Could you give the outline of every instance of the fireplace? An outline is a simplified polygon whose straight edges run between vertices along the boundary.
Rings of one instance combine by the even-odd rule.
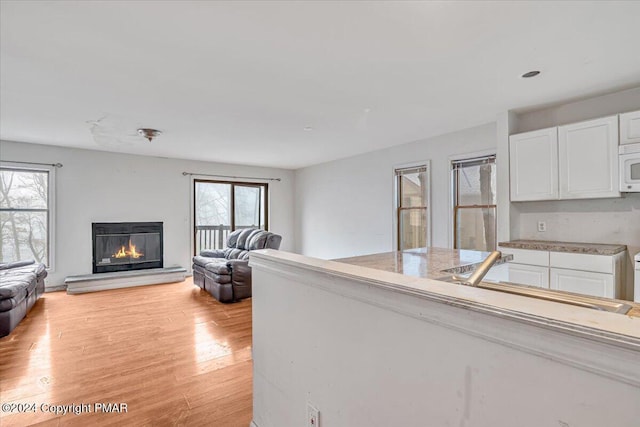
[[[93,273],[99,273],[157,268],[163,268],[163,222],[121,222],[117,223],[92,223],[93,256]]]

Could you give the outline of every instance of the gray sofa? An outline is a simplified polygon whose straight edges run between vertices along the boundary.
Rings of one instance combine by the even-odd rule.
[[[207,291],[215,298],[222,302],[231,302],[250,297],[252,292],[251,269],[248,264],[250,251],[260,249],[279,249],[282,237],[273,233],[258,229],[241,229],[230,233],[227,239],[227,248],[219,250],[204,250],[198,255],[193,258],[193,278],[194,284]]]
[[[12,331],[26,315],[34,305],[37,300],[44,292],[44,279],[48,275],[44,265],[31,260],[0,264],[0,337],[9,335]]]

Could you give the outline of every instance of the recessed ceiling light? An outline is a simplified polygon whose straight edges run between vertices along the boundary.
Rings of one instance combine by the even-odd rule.
[[[309,126],[307,126],[302,129],[305,131],[312,131],[313,129],[313,127]]]
[[[539,75],[540,73],[540,71],[535,70],[527,72],[520,76],[523,78],[531,78]]]

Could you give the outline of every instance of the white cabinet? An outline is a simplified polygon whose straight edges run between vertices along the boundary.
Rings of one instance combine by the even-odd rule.
[[[510,136],[510,192],[512,201],[546,200],[557,199],[559,194],[558,181],[558,146],[557,127],[545,129]]]
[[[640,111],[636,111],[634,112],[625,113],[619,115],[620,139],[620,144],[640,143]]]
[[[498,250],[505,253],[510,254],[513,256],[511,263],[531,265],[542,266],[548,267],[550,264],[550,255],[549,251],[540,250],[522,249],[498,247]]]
[[[613,255],[601,255],[540,250],[519,249],[503,247],[497,249],[504,253],[513,255],[513,261],[503,265],[508,266],[508,272],[502,275],[501,280],[512,283],[597,296],[612,298],[620,298],[624,274],[624,261],[626,256],[624,251]]]
[[[509,140],[510,162],[510,201],[585,199],[620,197],[619,185],[618,138],[618,115],[599,119],[512,135]],[[633,139],[640,131],[640,118],[636,117],[637,113],[629,113],[624,122],[628,133]]]
[[[508,265],[508,282],[519,284],[544,288],[549,288],[549,268],[540,266],[535,266],[522,264],[510,263]]]
[[[601,297],[616,298],[614,276],[610,274],[573,270],[566,269],[550,268],[550,288],[556,290],[583,294]]]
[[[522,249],[499,247],[498,250],[504,253],[513,255],[513,260],[507,263],[508,269],[506,281],[512,283],[545,288],[549,288],[549,262],[550,256],[548,251]]]
[[[612,116],[558,127],[559,194],[560,199],[574,199],[616,197],[620,197],[618,170],[618,116]]]
[[[550,252],[549,259],[549,265],[552,267],[595,272],[613,274],[616,269],[616,257],[604,255],[574,253],[562,252]]]

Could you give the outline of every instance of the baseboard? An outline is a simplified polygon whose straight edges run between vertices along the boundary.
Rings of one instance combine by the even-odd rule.
[[[44,292],[46,293],[51,292],[66,291],[67,289],[67,285],[63,285],[65,284],[61,285],[46,287],[45,288]]]

